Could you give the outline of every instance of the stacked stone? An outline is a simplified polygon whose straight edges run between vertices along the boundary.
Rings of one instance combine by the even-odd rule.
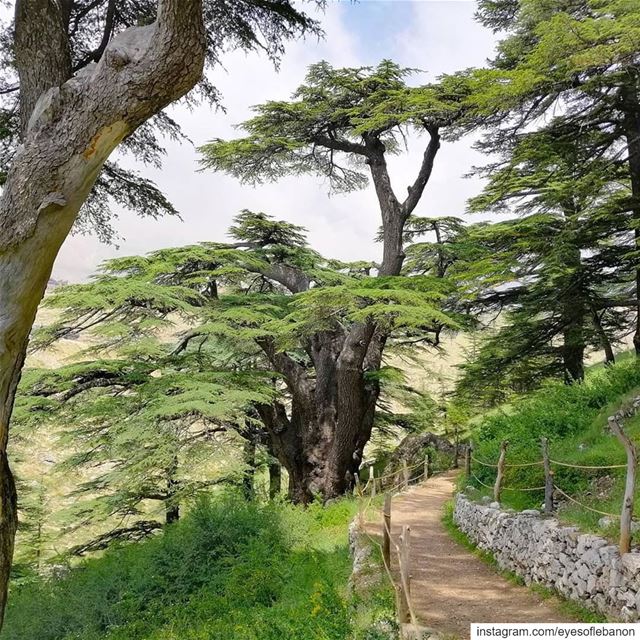
[[[454,512],[454,522],[479,548],[492,554],[501,568],[514,572],[528,584],[535,582],[551,588],[568,598],[579,602],[590,609],[624,621],[640,621],[640,553],[620,554],[617,546],[596,535],[583,534],[575,527],[563,526],[555,518],[543,517],[537,509],[518,512],[501,509],[497,502],[477,504],[463,494],[457,494]]]

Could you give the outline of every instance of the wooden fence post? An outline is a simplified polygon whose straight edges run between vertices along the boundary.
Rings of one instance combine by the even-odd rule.
[[[459,438],[459,430],[456,424],[454,427],[454,440],[455,444],[454,453],[453,468],[458,470],[459,466],[460,445]]]
[[[410,480],[410,475],[407,462],[406,460],[403,460],[402,463],[403,488],[403,490],[407,490],[409,486]]]
[[[390,493],[386,493],[385,496],[383,512],[383,545],[382,549],[383,555],[383,560],[386,567],[390,569],[391,563],[391,539],[390,535],[391,531],[391,504],[392,498]]]
[[[471,442],[469,442],[466,447],[465,452],[465,474],[468,483],[471,476],[472,449],[473,450]]]
[[[403,525],[400,540],[399,552],[400,582],[398,590],[398,617],[400,623],[415,623],[415,619],[411,605],[410,565],[410,529],[408,525]]]
[[[500,502],[501,488],[504,475],[505,463],[506,452],[508,445],[508,441],[502,441],[500,448],[500,454],[498,462],[497,471],[497,475],[494,487],[493,497],[495,502]]]
[[[425,480],[429,479],[431,470],[430,467],[431,464],[430,459],[430,452],[427,452],[425,457],[424,466],[424,478]]]
[[[371,485],[371,486],[370,492],[372,500],[376,495],[376,485],[375,470],[373,466],[373,465],[369,467],[369,481]]]
[[[630,552],[632,532],[631,531],[636,475],[637,457],[636,448],[634,444],[622,428],[616,417],[610,417],[608,421],[610,429],[617,437],[624,447],[627,455],[627,468],[625,490],[621,512],[620,527],[620,539],[619,548],[621,554]]]
[[[546,515],[551,515],[554,511],[554,490],[553,473],[551,466],[549,454],[548,441],[547,437],[541,437],[541,444],[545,478],[544,511]]]

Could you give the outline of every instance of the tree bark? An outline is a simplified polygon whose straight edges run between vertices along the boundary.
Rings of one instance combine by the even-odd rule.
[[[281,463],[274,461],[269,464],[268,472],[269,470],[269,496],[270,500],[275,500],[281,495],[282,489],[282,472]]]
[[[565,373],[565,382],[570,383],[584,380],[584,356],[585,348],[584,335],[583,318],[576,315],[570,319],[569,323],[565,328],[563,334],[564,341],[563,348],[563,358]]]
[[[581,274],[583,268],[580,247],[571,237],[561,249],[561,257],[563,264],[569,275],[563,288],[563,298],[561,304],[561,308],[563,328],[563,337],[562,356],[566,384],[584,380],[584,354],[586,348],[584,330],[587,308]],[[578,212],[572,207],[567,207],[567,219],[571,222],[578,219]]]
[[[243,477],[243,493],[246,500],[251,502],[255,497],[255,489],[254,485],[256,466],[256,444],[254,440],[250,439],[246,439],[243,448],[243,460],[245,464],[245,469]]]
[[[624,115],[623,124],[628,153],[628,165],[631,185],[632,211],[636,225],[640,224],[640,105],[638,79],[634,78],[632,84],[623,86],[621,90],[621,104]],[[636,356],[640,356],[640,304],[636,309],[636,327],[633,339]],[[640,301],[640,269],[636,269],[635,288],[636,300]],[[635,241],[636,249],[640,249],[640,230],[636,227],[635,234]]]
[[[615,354],[610,340],[602,324],[602,322],[597,310],[592,308],[591,310],[592,322],[597,335],[598,335],[601,345],[605,354],[605,365],[611,365],[615,363]]]
[[[147,119],[190,90],[202,75],[205,47],[201,0],[159,0],[157,20],[151,25],[129,29],[111,40],[100,61],[71,78],[68,48],[58,4],[47,0],[19,0],[16,5],[16,62],[21,84],[20,106],[23,140],[9,171],[0,202],[0,342],[0,622],[4,613],[16,526],[16,491],[6,454],[10,420],[29,335],[56,256],[106,159],[119,143]]]
[[[169,525],[178,521],[180,517],[180,507],[179,503],[176,499],[176,495],[179,488],[179,483],[177,476],[179,464],[178,457],[174,455],[169,466],[166,470],[167,488],[165,503],[165,524]]]
[[[180,509],[178,504],[167,503],[165,511],[165,524],[169,525],[178,522],[180,518]]]

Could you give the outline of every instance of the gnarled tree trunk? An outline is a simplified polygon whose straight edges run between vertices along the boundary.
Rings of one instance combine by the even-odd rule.
[[[16,527],[16,492],[6,453],[12,409],[33,321],[48,281],[56,255],[69,232],[104,163],[116,146],[143,122],[192,88],[201,76],[204,61],[205,43],[201,0],[159,0],[157,20],[151,25],[129,29],[111,40],[100,61],[71,77],[69,46],[60,5],[49,0],[17,0],[16,11],[15,49],[21,89],[20,98],[22,141],[9,172],[0,203],[0,432],[0,619],[4,612]]]
[[[346,328],[337,322],[333,329],[316,332],[306,343],[305,351],[312,364],[311,371],[284,352],[279,352],[271,341],[261,339],[258,343],[275,369],[282,374],[291,396],[290,413],[282,405],[262,406],[259,412],[269,434],[274,454],[289,473],[289,497],[295,502],[306,504],[319,495],[325,500],[341,495],[352,488],[361,463],[364,449],[371,436],[380,388],[375,376],[366,375],[379,370],[387,336],[373,321],[365,321]],[[405,223],[417,205],[430,177],[440,141],[437,127],[427,127],[430,137],[417,178],[409,188],[407,198],[401,203],[394,193],[386,165],[384,144],[374,136],[364,135],[364,146],[358,148],[369,166],[380,208],[383,231],[383,258],[378,275],[391,277],[400,275],[404,259],[403,238]],[[294,268],[284,265],[273,265],[264,275],[275,280],[294,293],[308,290],[310,280]]]

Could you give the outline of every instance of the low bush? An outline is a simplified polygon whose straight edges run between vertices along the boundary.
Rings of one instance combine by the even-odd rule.
[[[247,503],[235,495],[221,499],[202,501],[188,516],[157,538],[116,548],[69,571],[63,577],[40,580],[12,590],[2,640],[341,640],[354,637],[345,591],[351,566],[347,545],[347,525],[357,509],[352,501],[344,500],[325,508],[315,505],[305,510],[282,504],[262,505]]]

